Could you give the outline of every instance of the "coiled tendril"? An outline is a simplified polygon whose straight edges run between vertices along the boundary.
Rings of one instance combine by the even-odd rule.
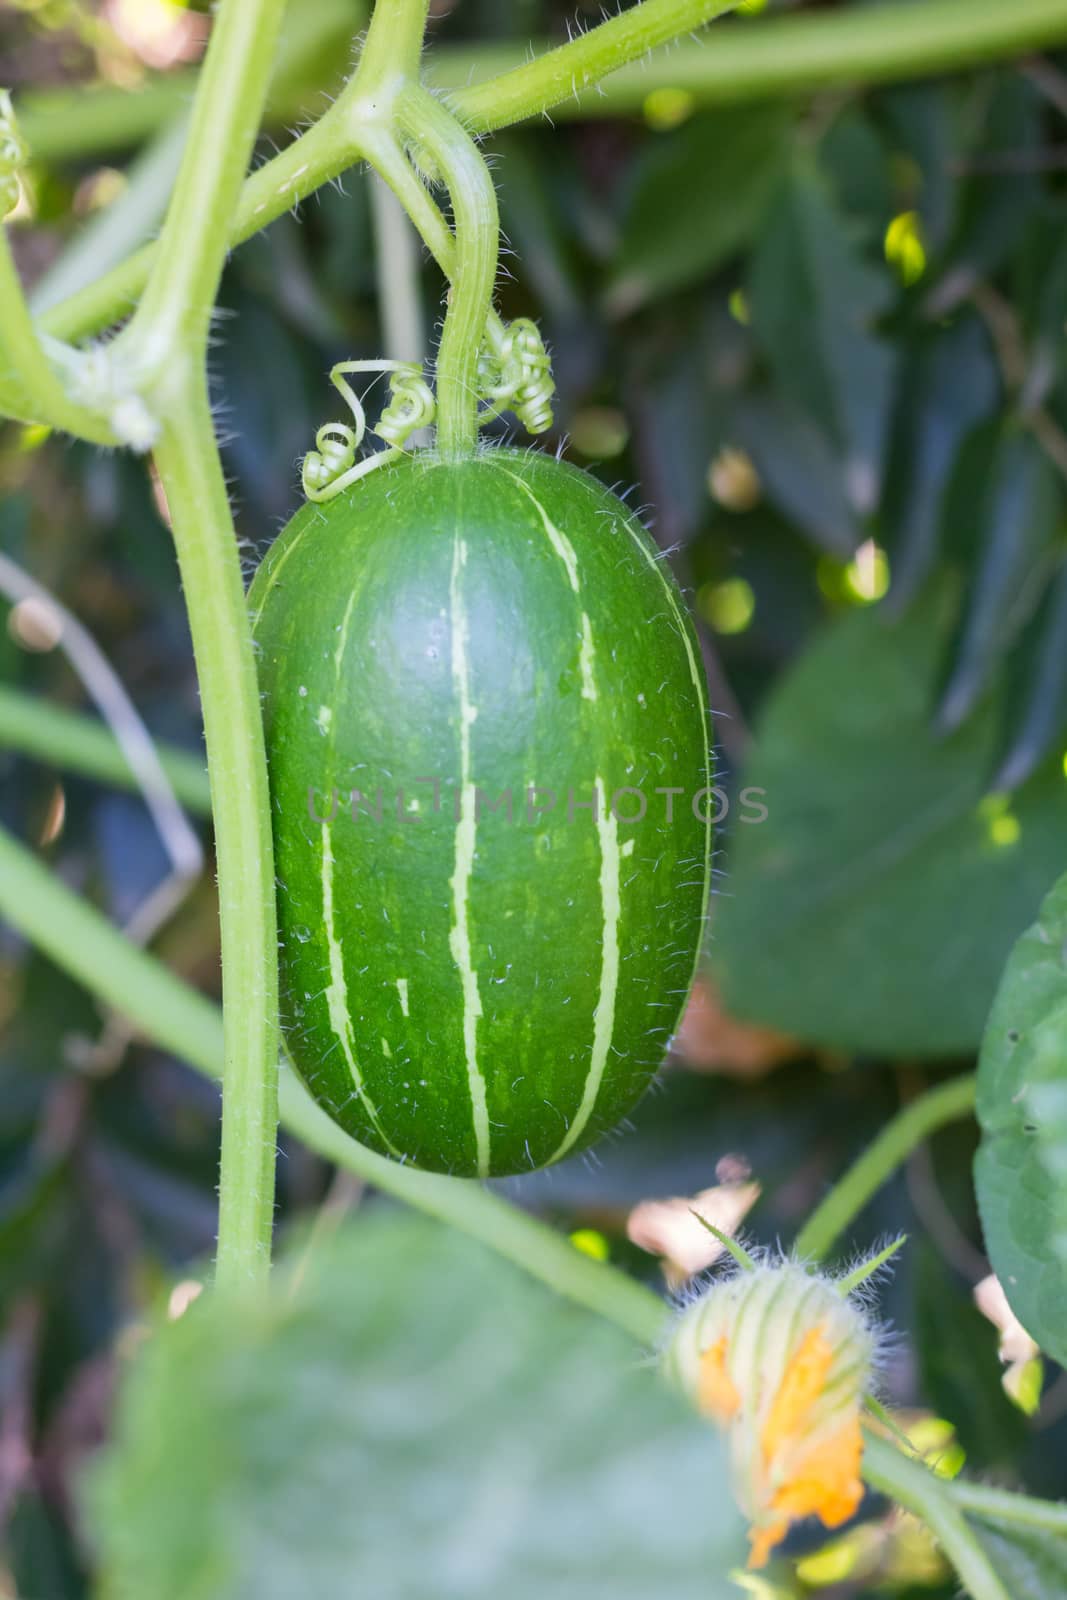
[[[18,174],[25,162],[28,154],[26,146],[19,131],[9,91],[0,89],[0,218],[6,217],[17,205],[20,193]]]
[[[329,377],[352,411],[354,427],[342,422],[328,422],[316,432],[315,448],[304,456],[301,473],[303,489],[308,499],[317,502],[329,501],[354,482],[402,454],[410,434],[434,421],[435,400],[418,364],[371,360],[342,362],[333,367]],[[367,429],[364,406],[343,375],[358,372],[389,373],[390,398],[371,432],[385,441],[389,448],[355,461]]]
[[[554,422],[551,400],[556,388],[551,373],[551,363],[538,327],[530,318],[518,318],[504,327],[502,338],[483,349],[479,364],[482,397],[491,402],[494,414],[511,409],[529,433],[536,435],[546,432]]]

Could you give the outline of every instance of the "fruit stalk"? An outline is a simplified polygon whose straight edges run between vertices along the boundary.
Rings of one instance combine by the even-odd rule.
[[[410,85],[397,97],[396,114],[401,132],[436,164],[448,188],[453,210],[454,244],[449,300],[437,361],[438,450],[444,459],[457,460],[474,453],[478,436],[478,366],[490,313],[499,249],[499,219],[495,192],[487,166],[473,141],[448,110],[420,85]]]

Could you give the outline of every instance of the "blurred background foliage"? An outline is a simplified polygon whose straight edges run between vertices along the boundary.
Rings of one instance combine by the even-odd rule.
[[[1067,57],[1049,53],[941,78],[730,103],[659,64],[653,85],[490,139],[509,250],[499,298],[505,315],[536,315],[555,354],[558,434],[546,441],[644,506],[698,618],[717,720],[721,781],[728,794],[707,954],[671,1067],[624,1134],[587,1159],[505,1187],[574,1234],[579,1246],[659,1283],[658,1263],[626,1237],[635,1204],[750,1176],[762,1189],[747,1225],[756,1239],[789,1241],[827,1185],[906,1098],[972,1063],[1006,956],[1063,866],[1067,824],[1067,365]],[[218,1092],[146,1042],[108,1036],[94,1002],[50,963],[0,928],[0,1515],[9,1592],[45,1600],[85,1595],[92,1563],[71,1483],[106,1428],[116,1352],[153,1296],[214,1240]],[[9,0],[0,7],[0,78],[16,90],[33,155],[15,228],[18,258],[41,309],[90,280],[156,228],[178,154],[190,72],[207,36],[207,10],[151,0]],[[224,283],[212,370],[248,568],[298,504],[298,460],[331,410],[325,374],[335,360],[380,355],[391,335],[377,293],[398,247],[365,173],[352,172],[234,253]],[[102,648],[175,767],[207,850],[197,694],[173,551],[145,464],[7,426],[0,435],[0,549],[74,611]],[[1067,1495],[1067,1389],[1051,1368],[1039,1410],[1028,1419],[1002,1392],[996,1330],[972,1307],[971,1288],[986,1272],[970,1174],[976,1134],[967,1124],[939,1134],[871,1204],[855,1228],[856,1245],[903,1228],[913,1237],[881,1299],[902,1337],[887,1354],[886,1396],[951,1421],[972,1468],[1048,1496]],[[75,772],[35,755],[49,709],[84,710],[85,692],[38,614],[3,601],[0,659],[0,818],[117,921],[127,922],[167,869],[162,846],[138,797],[88,775],[81,723],[65,725]],[[788,1593],[945,1595],[956,1591],[917,1530],[878,1520],[790,1574]],[[443,84],[561,34],[574,8],[546,0],[434,4],[432,70]],[[293,7],[270,115],[277,142],[337,85],[364,13],[354,0]],[[210,862],[153,947],[174,969],[212,993],[217,985],[216,903]],[[283,1221],[323,1204],[376,1206],[283,1136],[279,1201]],[[443,285],[420,253],[414,283],[428,347]],[[742,787],[762,788],[766,820],[747,822]],[[777,25],[756,3],[744,27]]]

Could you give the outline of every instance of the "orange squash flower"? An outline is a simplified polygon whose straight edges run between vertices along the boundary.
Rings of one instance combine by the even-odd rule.
[[[736,1495],[751,1524],[750,1567],[761,1567],[795,1521],[813,1514],[834,1529],[853,1515],[862,1500],[860,1411],[870,1378],[874,1336],[862,1311],[832,1280],[813,1274],[797,1263],[786,1261],[740,1272],[714,1285],[682,1312],[663,1359],[669,1372],[727,1435]]]

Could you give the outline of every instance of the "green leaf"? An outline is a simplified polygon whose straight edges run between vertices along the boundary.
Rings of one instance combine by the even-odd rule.
[[[788,106],[769,105],[700,113],[674,132],[649,139],[643,146],[634,166],[614,270],[605,290],[605,303],[610,314],[621,316],[660,296],[706,277],[752,241],[762,223],[786,159],[791,118]]]
[[[734,416],[734,428],[738,441],[751,457],[770,499],[806,533],[816,546],[843,560],[850,560],[860,540],[859,524],[849,503],[841,469],[830,440],[811,417],[776,393],[756,393],[739,400]]]
[[[839,453],[850,504],[863,515],[877,504],[881,481],[893,372],[893,354],[871,331],[874,320],[886,309],[894,291],[885,269],[874,268],[859,254],[819,175],[801,163],[777,192],[769,221],[753,254],[749,286],[752,327],[781,391],[829,432]]]
[[[1031,624],[1024,630],[1009,661],[1008,684],[1002,731],[1002,752],[990,786],[993,791],[1008,791],[1023,783],[1054,747],[1062,748],[1067,727],[1067,561],[1062,561]]]
[[[901,612],[910,604],[935,567],[940,552],[942,498],[964,440],[975,426],[993,413],[1000,386],[986,328],[974,314],[959,317],[951,327],[917,342],[907,359],[895,415],[882,518],[882,534],[889,552],[892,585],[889,603],[894,612]]]
[[[1041,893],[1063,860],[1067,825],[1067,788],[1058,762],[1046,766],[1008,802],[983,799],[998,727],[995,695],[956,734],[938,741],[929,730],[929,708],[956,604],[950,583],[931,590],[902,620],[889,623],[875,610],[855,611],[829,628],[781,680],[766,706],[743,783],[765,789],[767,821],[734,827],[726,895],[716,903],[712,959],[728,1010],[825,1046],[897,1057],[965,1053],[977,1046],[1010,944],[1035,913]]]
[[[738,1559],[738,1521],[725,1486],[716,1436],[642,1363],[628,1338],[591,1315],[566,1305],[476,1244],[424,1220],[386,1215],[362,1218],[276,1276],[268,1299],[228,1300],[216,1293],[152,1337],[120,1400],[116,1439],[92,1488],[107,1596],[143,1600],[291,1600],[298,1595],[405,1600],[611,1596],[620,1600],[658,1600],[663,1593],[701,1600],[734,1594],[725,1574]]]
[[[1067,1360],[1067,919],[1067,876],[1061,877],[1043,903],[1037,922],[1020,937],[1008,960],[983,1040],[978,1079],[978,1112],[983,1138],[975,1162],[976,1186],[987,1251],[1013,1310],[1040,1347],[1061,1363]]]
[[[958,727],[971,712],[1040,599],[1059,553],[1057,548],[1062,502],[1058,478],[1046,454],[1033,438],[1023,433],[1001,433],[989,440],[983,428],[975,439],[986,458],[984,463],[968,461],[966,450],[961,454],[957,478],[963,476],[966,503],[971,504],[977,488],[973,525],[949,529],[966,555],[966,591],[958,625],[949,649],[950,664],[934,722],[942,733]],[[958,498],[950,485],[944,515],[951,523]]]
[[[962,302],[980,279],[994,274],[1018,243],[1041,191],[1038,173],[1042,135],[1039,92],[1017,71],[1007,68],[986,79],[979,92],[984,103],[962,119],[961,129],[967,134],[955,156],[956,165],[968,174],[959,199],[954,231],[939,278],[925,296],[924,310],[931,319],[943,317]]]

